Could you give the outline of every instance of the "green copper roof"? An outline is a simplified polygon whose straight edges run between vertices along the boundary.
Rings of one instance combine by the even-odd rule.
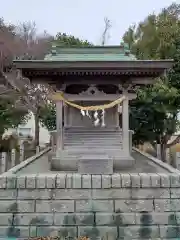
[[[78,47],[73,47],[67,48],[54,45],[53,46],[50,54],[46,55],[44,59],[44,60],[51,61],[76,61],[74,62],[83,61],[112,61],[127,61],[136,60],[135,56],[131,54],[126,44],[122,44],[118,46],[98,46],[82,47],[76,48]]]

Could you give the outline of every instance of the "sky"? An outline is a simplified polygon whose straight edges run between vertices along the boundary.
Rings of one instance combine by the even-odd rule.
[[[109,32],[109,38],[107,44],[110,45],[119,44],[121,41],[122,35],[131,24],[137,23],[145,18],[149,13],[158,12],[164,7],[169,6],[172,2],[172,0],[99,0],[93,0],[89,1],[85,0],[32,0],[28,1],[18,0],[7,0],[1,2],[0,11],[0,16],[4,18],[5,22],[17,24],[21,22],[30,20],[35,21],[39,32],[43,32],[45,30],[49,33],[54,35],[58,32],[66,32],[67,34],[71,34],[82,39],[86,39],[91,42],[97,45],[101,43],[101,38],[104,27],[104,17],[107,17],[111,22],[112,27]],[[180,3],[180,0],[176,0],[175,3]]]

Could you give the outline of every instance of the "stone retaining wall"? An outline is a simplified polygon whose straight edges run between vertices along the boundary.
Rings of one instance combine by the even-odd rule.
[[[18,176],[0,176],[0,237],[6,236],[25,237],[58,235],[75,237],[78,236],[102,236],[108,239],[149,239],[180,239],[180,175],[176,174],[145,174],[124,174],[102,175],[59,174],[37,175]]]

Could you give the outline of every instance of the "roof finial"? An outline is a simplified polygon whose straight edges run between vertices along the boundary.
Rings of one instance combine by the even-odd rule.
[[[123,47],[124,53],[124,54],[128,56],[130,53],[130,51],[128,43],[126,43],[123,41],[121,41],[120,45],[122,49]]]
[[[56,45],[53,41],[51,51],[52,55],[56,55],[57,54]]]

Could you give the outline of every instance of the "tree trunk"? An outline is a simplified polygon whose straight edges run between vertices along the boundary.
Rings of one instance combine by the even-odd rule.
[[[160,145],[161,143],[161,159],[163,162],[167,162],[166,155],[166,150],[168,146],[167,144],[170,138],[171,137],[167,134],[162,137],[161,138]]]
[[[40,131],[39,122],[39,111],[37,111],[35,115],[34,113],[35,121],[35,137],[34,144],[35,150],[38,145],[39,147],[39,129]]]
[[[177,139],[174,139],[171,143],[167,144],[168,149],[169,148],[174,145],[175,145],[180,142],[180,135],[179,135],[175,138]]]
[[[161,159],[164,163],[165,162],[167,161],[166,156],[166,144],[162,143],[161,146]]]
[[[176,160],[177,155],[176,157],[176,151],[173,151],[170,147],[170,165],[175,168],[177,168],[177,160],[176,162],[177,158]]]

